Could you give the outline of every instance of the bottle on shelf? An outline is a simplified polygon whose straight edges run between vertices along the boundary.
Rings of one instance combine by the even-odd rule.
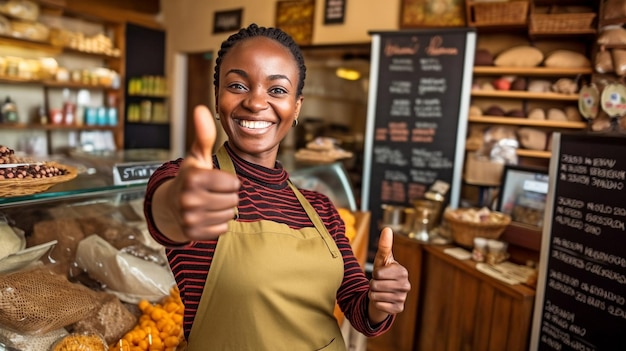
[[[47,125],[49,121],[47,112],[46,111],[44,106],[43,105],[39,107],[38,112],[38,120],[39,124],[43,125]]]
[[[107,124],[111,126],[116,126],[118,122],[117,103],[117,97],[114,93],[109,93],[107,96]]]
[[[106,126],[108,123],[107,113],[107,109],[103,106],[99,106],[97,109],[97,120],[96,124],[100,126]]]
[[[98,120],[97,113],[97,107],[91,106],[85,108],[85,124],[90,126],[97,125]]]
[[[66,88],[67,89],[63,89],[63,108],[62,106],[64,124],[69,125],[73,125],[75,122],[75,115],[76,105],[71,101],[70,94],[70,90]]]
[[[80,126],[85,123],[86,107],[90,105],[91,99],[89,90],[85,89],[78,90],[77,97],[76,112],[75,116],[76,124]]]
[[[8,95],[1,107],[1,114],[3,123],[19,123],[19,118],[17,108],[17,106],[13,100]]]
[[[128,82],[127,93],[132,96],[134,95],[147,96],[163,96],[167,93],[167,89],[166,82],[165,78],[161,76],[145,75],[145,76],[131,78]]]
[[[141,122],[147,123],[151,122],[152,118],[152,101],[146,99],[141,102]]]

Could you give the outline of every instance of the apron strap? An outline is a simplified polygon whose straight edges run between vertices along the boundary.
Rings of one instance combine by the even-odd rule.
[[[225,147],[223,145],[218,149],[217,156],[218,164],[220,169],[224,171],[228,172],[236,176],[236,172],[234,166],[234,165]],[[234,211],[235,209],[235,214],[234,218],[236,219],[239,217],[238,213],[238,209],[235,205]]]
[[[339,255],[335,249],[337,245],[332,245],[328,241],[332,239],[326,228],[318,214],[310,203],[306,199],[304,196],[290,180],[288,180],[288,184],[294,192],[299,201],[307,213],[310,219],[313,223],[315,227],[320,233],[322,238],[324,242],[331,254],[334,259]],[[327,235],[322,235],[322,233],[328,233]]]
[[[306,199],[304,196],[290,180],[287,181],[290,187],[295,194],[303,208],[316,228],[332,256],[334,258],[338,257],[339,254],[336,249],[336,245],[333,245],[328,241],[332,239],[321,219],[313,207]],[[222,145],[217,152],[217,158],[220,169],[236,175],[235,167],[225,147]],[[235,219],[238,218],[238,208],[235,206]]]

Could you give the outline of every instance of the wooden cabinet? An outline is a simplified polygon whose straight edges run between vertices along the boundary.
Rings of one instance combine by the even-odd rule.
[[[2,133],[0,137],[4,140],[23,140],[43,131],[47,144],[47,152],[51,153],[55,147],[51,140],[68,139],[75,133],[79,135],[86,131],[102,131],[112,133],[112,142],[117,149],[123,147],[123,87],[120,83],[124,73],[124,57],[123,23],[104,21],[92,16],[85,16],[48,1],[41,1],[37,23],[48,28],[50,34],[48,39],[35,39],[8,33],[0,36],[0,54],[6,63],[0,75],[0,92],[2,100],[9,95],[17,105],[20,117],[18,124],[2,124]],[[52,124],[52,110],[61,110],[66,99],[63,94],[69,94],[69,101],[77,106],[79,90],[91,97],[89,102],[84,105],[85,110],[90,107],[99,108],[106,113],[106,117],[97,123],[77,122]],[[42,75],[43,68],[36,68],[34,64],[45,58],[53,58],[59,68],[67,71],[67,80],[57,80],[53,69]],[[31,66],[10,67],[9,59],[22,63],[29,62]],[[41,124],[39,116],[41,110],[47,114],[48,124]],[[18,145],[8,145],[14,149]]]
[[[528,347],[534,299],[534,289],[519,285],[513,286],[501,282],[476,270],[473,261],[460,261],[444,253],[441,246],[424,246],[422,266],[421,312],[419,316],[415,350],[431,351],[456,350],[497,351],[501,350],[516,351],[525,351]]]
[[[412,288],[405,306],[405,311],[398,315],[393,327],[385,334],[368,340],[367,351],[456,351],[460,350],[475,351],[526,351],[529,340],[535,292],[532,288],[520,285],[512,286],[497,280],[476,270],[474,261],[461,261],[442,252],[448,246],[426,245],[402,235],[396,235],[394,239],[394,258],[409,270],[409,278]]]
[[[598,2],[594,0],[522,0],[503,2],[477,2],[466,0],[468,24],[477,30],[477,49],[489,51],[495,57],[508,49],[518,46],[533,46],[543,53],[544,59],[557,50],[566,50],[579,53],[592,60],[595,39],[597,31],[596,19],[600,10]],[[563,93],[552,91],[540,92],[480,89],[483,83],[506,77],[524,79],[527,83],[533,80],[542,80],[553,84],[560,79],[569,79],[575,82],[578,88],[591,81],[592,67],[570,68],[558,68],[546,67],[541,63],[535,67],[527,67],[475,66],[473,72],[474,87],[471,94],[471,104],[484,110],[493,105],[502,105],[506,113],[514,109],[521,110],[525,115],[514,117],[510,116],[470,115],[468,119],[471,126],[516,126],[534,128],[548,133],[586,128],[587,124],[582,121],[529,120],[527,116],[532,109],[571,108],[578,109],[578,94]],[[543,150],[532,149],[521,147],[517,150],[521,158],[534,158],[533,163],[547,166],[547,160],[550,156],[549,145]]]

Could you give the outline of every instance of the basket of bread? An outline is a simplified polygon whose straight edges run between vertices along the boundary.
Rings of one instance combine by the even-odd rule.
[[[450,229],[451,235],[454,241],[458,244],[465,247],[472,247],[474,238],[479,237],[490,239],[498,239],[512,220],[509,215],[482,207],[484,208],[470,208],[448,209],[444,212],[444,218]]]
[[[78,174],[78,169],[52,161],[38,162],[15,155],[14,150],[0,144],[0,197],[10,197],[30,195],[48,190],[52,186],[75,178]]]

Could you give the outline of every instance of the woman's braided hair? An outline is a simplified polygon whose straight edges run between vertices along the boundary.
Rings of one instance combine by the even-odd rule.
[[[280,29],[271,27],[260,27],[254,23],[246,27],[241,29],[236,33],[231,35],[227,40],[223,42],[217,56],[214,75],[214,86],[217,92],[219,85],[219,77],[221,64],[224,57],[233,46],[240,42],[250,38],[262,36],[272,39],[289,49],[296,61],[298,66],[299,76],[299,80],[297,88],[297,97],[301,96],[306,75],[306,68],[303,56],[299,46],[295,42],[292,37]]]

